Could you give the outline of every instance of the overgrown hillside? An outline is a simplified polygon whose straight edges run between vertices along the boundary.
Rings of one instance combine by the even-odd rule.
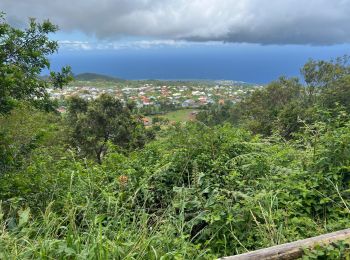
[[[298,80],[282,78],[238,103],[211,107],[198,115],[197,121],[180,124],[145,127],[133,104],[123,104],[113,96],[103,95],[92,102],[73,96],[68,102],[67,113],[59,114],[45,89],[50,85],[61,87],[71,79],[69,67],[58,73],[52,73],[49,81],[39,78],[41,70],[50,66],[46,57],[58,48],[46,36],[57,29],[50,23],[39,24],[32,20],[30,28],[23,32],[3,22],[0,29],[0,51],[0,259],[212,259],[226,255],[231,255],[346,228],[350,226],[350,125],[349,110],[350,68],[346,57],[333,61],[310,61],[303,69],[306,85],[301,84]],[[27,48],[14,48],[18,44]]]

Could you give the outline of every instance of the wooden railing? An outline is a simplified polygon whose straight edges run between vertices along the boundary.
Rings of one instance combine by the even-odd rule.
[[[277,259],[296,259],[302,256],[304,248],[312,248],[317,245],[325,245],[342,240],[346,240],[350,239],[350,229],[343,230],[318,236],[289,243],[279,245],[254,251],[238,255],[219,258],[222,260],[254,260]]]

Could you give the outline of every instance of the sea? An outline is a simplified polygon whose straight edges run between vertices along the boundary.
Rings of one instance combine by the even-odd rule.
[[[52,71],[66,65],[70,65],[74,73],[93,72],[130,80],[149,79],[180,80],[231,80],[262,84],[270,82],[281,76],[294,77],[301,77],[300,68],[310,59],[323,59],[327,60],[348,54],[350,54],[350,45],[345,44],[329,46],[270,45],[239,44],[222,44],[218,45],[191,46],[187,47],[171,47],[107,50],[61,50],[50,58]]]

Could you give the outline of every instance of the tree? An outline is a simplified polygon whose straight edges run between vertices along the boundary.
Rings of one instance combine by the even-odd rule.
[[[24,103],[21,103],[6,116],[0,116],[0,175],[5,172],[12,173],[30,162],[37,148],[45,148],[50,147],[50,149],[54,150],[63,138],[58,137],[61,133],[59,126],[60,126],[60,118],[58,114],[54,113],[48,113],[34,108],[34,107]]]
[[[108,149],[108,143],[111,143],[125,150],[129,150],[143,146],[148,138],[151,136],[145,129],[141,121],[133,116],[128,106],[124,107],[122,103],[117,99],[108,95],[102,95],[94,101],[89,102],[85,101],[81,98],[75,97],[69,100],[68,111],[68,123],[71,130],[71,136],[73,144],[83,156],[95,158],[99,164],[102,160]]]
[[[321,106],[327,109],[332,109],[338,106],[338,105],[343,106],[349,113],[350,111],[350,74],[348,74],[332,83],[330,86],[322,90],[322,91],[319,98],[319,102]]]
[[[310,60],[305,64],[301,70],[301,72],[307,85],[308,101],[312,103],[316,101],[316,95],[325,89],[330,87],[332,84],[345,76],[350,74],[350,67],[349,65],[350,57],[345,55],[334,60],[329,61],[319,60],[321,61]]]
[[[242,112],[242,117],[245,121],[244,123],[255,133],[259,133],[264,135],[268,135],[272,134],[275,125],[278,120],[284,122],[283,115],[289,116],[289,111],[293,108],[293,116],[287,119],[288,123],[281,124],[280,128],[285,126],[289,129],[280,129],[288,136],[291,134],[290,129],[297,129],[297,125],[298,113],[302,111],[294,109],[294,107],[302,107],[303,94],[303,90],[302,86],[296,78],[287,79],[287,78],[282,77],[278,80],[270,83],[267,87],[260,90],[256,90],[252,95],[244,99],[239,105]]]
[[[58,43],[49,39],[49,34],[57,31],[58,27],[54,25],[48,20],[38,24],[34,19],[30,19],[28,28],[23,30],[12,27],[6,21],[3,14],[0,13],[0,114],[7,114],[15,107],[17,102],[23,100],[29,101],[37,106],[49,109],[49,96],[46,89],[50,86],[56,87],[61,87],[66,84],[72,79],[71,74],[70,67],[66,67],[62,68],[61,72],[50,72],[50,77],[44,80],[40,75],[44,69],[50,69],[50,63],[47,56],[55,53],[58,49]]]

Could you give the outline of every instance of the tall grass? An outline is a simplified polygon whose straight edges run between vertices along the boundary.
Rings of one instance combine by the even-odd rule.
[[[275,144],[229,126],[208,129],[200,125],[189,125],[168,133],[168,137],[151,143],[141,150],[127,156],[112,152],[106,157],[102,165],[76,158],[74,153],[69,152],[49,157],[46,150],[37,149],[30,164],[19,171],[4,175],[0,180],[2,195],[0,211],[0,259],[212,259],[220,256],[237,254],[260,248],[287,242],[345,228],[350,226],[348,186],[343,177],[344,166],[348,159],[339,157],[336,166],[325,159],[332,156],[334,148],[329,142],[329,137],[321,140],[316,152],[311,149],[298,149],[291,143]]]

